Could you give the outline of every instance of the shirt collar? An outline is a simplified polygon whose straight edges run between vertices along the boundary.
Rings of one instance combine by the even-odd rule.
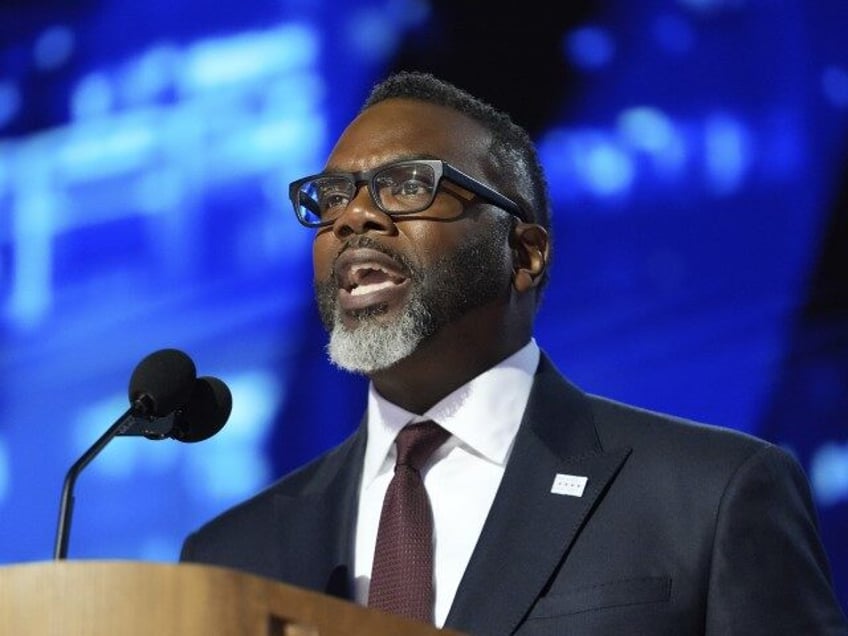
[[[368,439],[363,468],[363,484],[367,484],[376,477],[391,450],[397,433],[407,424],[414,421],[434,420],[447,430],[472,452],[494,463],[504,465],[523,416],[541,352],[532,338],[523,348],[455,390],[422,415],[414,414],[388,401],[379,394],[371,382],[368,397]]]

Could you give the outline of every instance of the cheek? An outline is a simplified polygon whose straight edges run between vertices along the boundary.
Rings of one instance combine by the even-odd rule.
[[[401,231],[405,236],[405,241],[408,247],[407,251],[409,258],[419,266],[425,266],[453,253],[467,240],[468,234],[458,229],[454,223],[429,222],[416,224]]]
[[[476,220],[472,218],[452,223],[433,223],[423,224],[407,234],[408,239],[413,248],[415,261],[425,265],[436,263],[474,246],[474,250],[483,250],[486,254],[486,260],[489,267],[494,262],[503,263],[505,270],[511,271],[511,252],[506,236],[501,232],[493,228],[488,219]]]
[[[336,252],[333,248],[331,239],[330,241],[326,235],[319,235],[314,238],[312,253],[313,259],[313,278],[317,281],[324,281],[331,275],[333,262]]]

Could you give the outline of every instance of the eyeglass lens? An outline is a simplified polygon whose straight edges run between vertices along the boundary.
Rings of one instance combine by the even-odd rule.
[[[373,175],[369,184],[370,194],[384,211],[392,213],[410,213],[420,211],[426,208],[432,203],[437,185],[436,173],[431,165],[411,162],[387,166]],[[356,193],[356,185],[350,175],[318,177],[301,185],[298,191],[299,212],[304,221],[310,224],[326,223],[335,219],[342,214]]]

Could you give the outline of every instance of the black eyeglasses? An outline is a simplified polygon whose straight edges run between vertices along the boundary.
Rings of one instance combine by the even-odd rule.
[[[309,176],[290,183],[289,194],[298,220],[305,226],[315,228],[331,225],[340,217],[355,196],[360,184],[367,184],[370,195],[376,206],[385,213],[392,216],[421,212],[431,206],[437,194],[442,177],[478,196],[482,199],[525,221],[525,214],[515,202],[486,185],[441,160],[422,159],[395,162],[367,171],[355,173],[327,173]]]

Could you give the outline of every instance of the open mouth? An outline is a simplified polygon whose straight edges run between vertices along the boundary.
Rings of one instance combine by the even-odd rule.
[[[390,288],[401,284],[407,279],[403,276],[389,270],[377,263],[357,263],[349,269],[349,281],[344,288],[353,296],[359,296]]]
[[[342,310],[349,312],[384,304],[388,308],[401,302],[410,284],[409,274],[405,267],[389,255],[373,249],[351,249],[342,253],[336,261],[334,270],[339,290],[339,302]]]

